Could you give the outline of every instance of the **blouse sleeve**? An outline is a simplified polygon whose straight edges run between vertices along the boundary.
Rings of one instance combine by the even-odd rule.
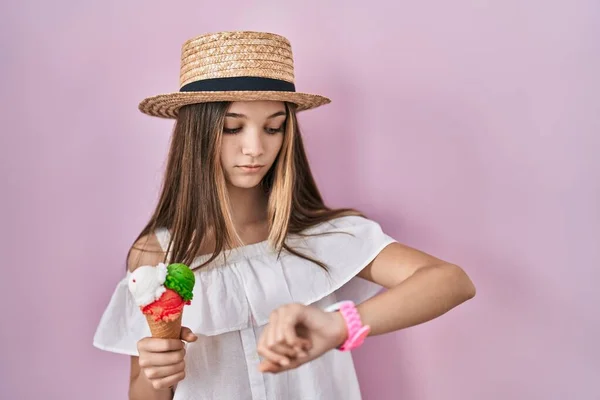
[[[371,220],[365,219],[361,221],[357,219],[357,224],[351,224],[348,229],[353,236],[345,246],[349,250],[348,252],[340,251],[336,256],[335,265],[352,265],[355,267],[348,267],[352,278],[337,290],[337,297],[343,300],[348,299],[353,301],[354,303],[359,304],[378,293],[383,288],[379,285],[356,276],[361,271],[378,256],[381,251],[395,240],[384,232],[379,224]],[[342,271],[341,282],[347,281]]]
[[[143,337],[150,336],[150,331],[144,316],[136,305],[127,285],[129,273],[119,282],[101,318],[93,339],[93,345],[102,350],[135,356],[138,356],[137,343]]]
[[[306,246],[305,251],[315,258],[327,265],[327,273],[323,275],[323,271],[312,269],[313,273],[308,297],[297,295],[304,298],[304,303],[310,303],[316,301],[334,292],[339,300],[351,300],[357,304],[361,303],[379,292],[383,287],[356,275],[374,260],[381,251],[396,240],[384,233],[379,224],[369,219],[356,216],[351,216],[337,219],[323,225],[315,232],[317,235],[305,239]],[[299,246],[298,250],[303,251],[302,246]],[[304,290],[308,290],[305,284]]]

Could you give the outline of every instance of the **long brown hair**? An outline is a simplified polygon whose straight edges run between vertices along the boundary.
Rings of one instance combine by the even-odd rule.
[[[233,226],[224,174],[220,161],[220,151],[225,115],[231,102],[213,102],[184,106],[179,111],[172,136],[166,169],[157,206],[150,219],[139,235],[136,241],[162,227],[169,229],[172,235],[168,251],[171,260],[189,265],[200,255],[201,247],[210,234],[215,242],[213,255],[200,268],[215,259],[223,250],[243,245]],[[306,229],[341,216],[363,214],[353,209],[330,209],[324,203],[310,169],[297,120],[294,105],[286,103],[286,118],[283,144],[274,164],[265,176],[261,184],[268,196],[269,244],[278,251],[285,250],[293,254],[312,261],[325,268],[324,264],[308,257],[289,247],[285,241],[288,234],[302,234]]]

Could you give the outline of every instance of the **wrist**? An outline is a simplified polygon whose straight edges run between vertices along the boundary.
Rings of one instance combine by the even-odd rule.
[[[140,371],[138,375],[130,382],[129,393],[129,398],[133,400],[135,399],[154,400],[171,400],[173,397],[173,391],[171,388],[157,389],[152,386],[152,382],[148,379],[143,371]]]
[[[334,315],[343,320],[343,324],[344,330],[340,329],[339,332],[340,342],[342,337],[344,338],[343,342],[336,348],[341,351],[350,351],[362,345],[365,339],[370,334],[370,326],[362,323],[361,318],[356,307],[352,301],[343,301],[330,305],[324,310],[330,312],[337,311]]]
[[[340,311],[337,311],[332,313],[336,321],[335,325],[336,329],[335,342],[334,348],[339,348],[344,344],[348,337],[348,330],[346,322],[343,316]]]

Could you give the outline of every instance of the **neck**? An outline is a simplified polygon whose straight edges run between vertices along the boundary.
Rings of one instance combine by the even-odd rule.
[[[268,199],[264,192],[260,186],[248,189],[235,187],[228,184],[228,192],[231,206],[231,210],[234,224],[237,228],[242,228],[245,226],[264,222],[267,218],[267,209]]]

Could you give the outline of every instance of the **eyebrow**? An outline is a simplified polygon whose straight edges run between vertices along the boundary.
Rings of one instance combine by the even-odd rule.
[[[247,119],[247,116],[243,114],[235,113],[228,113],[224,116],[228,117],[237,118]],[[287,112],[283,111],[279,111],[267,117],[267,119],[271,119],[280,116],[285,116]]]

